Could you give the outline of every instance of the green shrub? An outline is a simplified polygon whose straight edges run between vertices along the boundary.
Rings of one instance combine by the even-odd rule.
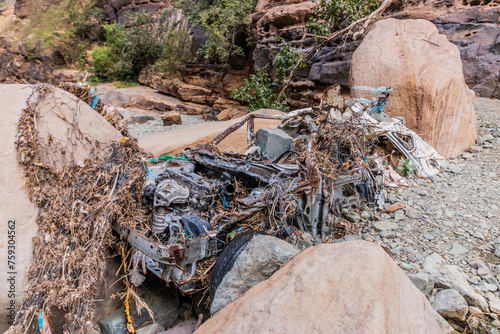
[[[147,65],[155,63],[160,58],[163,48],[163,38],[161,30],[158,29],[150,14],[142,13],[134,17],[127,17],[127,23],[122,25],[117,23],[105,25],[106,36],[106,40],[115,57],[115,63],[112,70],[114,78],[122,80],[132,80],[136,79],[141,69]]]
[[[345,28],[353,22],[368,15],[378,8],[382,2],[381,0],[319,0],[315,11],[309,20],[307,27],[308,31],[315,34],[323,36],[327,36],[337,29]],[[315,2],[318,0],[312,0]]]
[[[251,21],[250,15],[256,7],[257,0],[200,0],[196,1],[188,0],[179,0],[176,5],[184,11],[192,24],[205,28],[205,32],[207,39],[200,52],[207,60],[212,59],[222,62],[226,62],[229,56],[243,56],[244,52],[243,48],[235,44],[236,37],[239,32],[246,31]]]
[[[290,72],[302,58],[302,54],[297,50],[292,48],[290,42],[286,42],[281,38],[278,39],[282,42],[281,50],[274,53],[273,68],[275,74],[273,78],[269,73],[269,68],[266,64],[264,68],[254,67],[254,74],[251,74],[248,79],[244,79],[244,86],[233,91],[232,98],[245,102],[249,104],[249,111],[253,111],[262,108],[270,108],[285,111],[289,109],[288,105],[288,100],[285,94],[279,95],[281,89]]]
[[[105,46],[101,47],[98,47],[93,50],[92,55],[92,60],[93,70],[96,76],[104,80],[107,80],[113,77],[113,71],[115,59],[114,58],[112,48]]]
[[[158,70],[172,74],[180,63],[192,57],[191,46],[191,38],[186,27],[179,22],[172,22],[166,12],[156,21],[152,19],[152,15],[144,12],[134,16],[128,16],[124,24],[115,23],[104,25],[107,48],[105,55],[101,49],[97,49],[96,60],[92,54],[93,72],[100,80],[114,79],[122,81],[136,81],[139,73],[145,66],[155,64]],[[110,61],[103,61],[103,56],[109,56]],[[102,66],[110,66],[106,68]]]
[[[240,100],[249,104],[249,111],[253,111],[262,108],[268,108],[282,110],[288,110],[287,104],[288,102],[285,95],[282,99],[279,100],[276,92],[278,87],[277,82],[272,79],[268,72],[268,65],[262,68],[255,66],[254,70],[256,72],[250,75],[248,79],[244,79],[244,86],[240,88],[236,88],[231,95],[235,99]]]
[[[160,72],[166,77],[173,77],[176,69],[179,65],[194,57],[193,45],[191,36],[190,35],[190,29],[186,20],[171,20],[165,15],[169,13],[165,11],[162,17],[164,36],[164,40],[162,53],[159,59],[155,64],[155,69]]]

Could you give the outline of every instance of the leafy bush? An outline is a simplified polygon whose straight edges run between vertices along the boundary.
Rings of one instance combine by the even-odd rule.
[[[173,72],[180,62],[184,61],[191,57],[191,40],[187,32],[179,28],[179,22],[175,23],[168,19],[166,12],[158,21],[154,21],[151,14],[144,12],[134,16],[128,16],[124,24],[113,23],[104,26],[107,46],[106,52],[100,48],[95,50],[92,56],[93,72],[101,80],[115,79],[126,81],[135,81],[140,71],[147,65],[157,64],[157,69],[167,72]]]
[[[351,24],[351,23],[368,15],[378,8],[382,1],[380,0],[319,0],[316,10],[310,18],[307,27],[308,31],[317,35],[326,36],[330,35],[334,30],[344,28]]]
[[[110,79],[113,75],[112,70],[114,66],[114,61],[113,53],[112,49],[106,46],[98,47],[92,51],[92,63],[94,71],[101,79],[106,80]]]
[[[269,108],[281,110],[288,110],[286,95],[283,99],[279,99],[276,92],[278,87],[277,81],[272,80],[272,79],[268,72],[268,65],[262,68],[255,66],[255,73],[250,75],[248,79],[244,79],[244,86],[240,88],[237,88],[233,91],[232,98],[249,103],[249,111],[253,111],[262,108]]]
[[[165,77],[172,77],[177,67],[182,63],[194,57],[193,45],[189,27],[186,21],[181,19],[179,20],[167,20],[164,29],[164,40],[162,53],[159,60],[155,63],[155,70],[162,72]]]
[[[248,79],[244,79],[244,86],[240,88],[236,88],[233,92],[232,97],[238,100],[240,100],[249,104],[249,111],[253,111],[262,108],[271,108],[285,111],[289,109],[288,105],[288,100],[285,94],[279,95],[279,91],[291,71],[294,67],[302,58],[302,54],[297,50],[292,48],[290,43],[280,38],[280,41],[283,42],[280,50],[274,53],[273,67],[275,74],[273,78],[269,73],[269,68],[267,65],[262,68],[255,66],[255,73],[250,75]]]
[[[113,77],[122,80],[134,80],[138,75],[141,69],[147,65],[152,64],[160,58],[163,48],[163,37],[160,30],[156,26],[149,14],[142,13],[133,18],[129,17],[127,23],[123,25],[117,23],[105,25],[106,36],[106,40],[114,56],[114,65],[112,71]],[[101,75],[97,70],[97,75]]]
[[[192,24],[200,26],[206,29],[205,33],[207,38],[200,52],[207,60],[212,58],[221,62],[226,62],[229,56],[243,56],[244,52],[243,48],[235,44],[237,33],[246,31],[251,21],[250,15],[256,7],[257,0],[200,0],[196,1],[188,0],[179,0],[177,6],[183,9]]]

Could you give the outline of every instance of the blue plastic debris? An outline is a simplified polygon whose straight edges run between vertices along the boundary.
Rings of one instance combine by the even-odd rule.
[[[90,90],[91,96],[89,101],[89,105],[90,105],[92,109],[96,109],[95,108],[97,104],[100,99],[100,97],[99,95],[95,95],[96,93],[94,86],[93,88],[92,86]]]
[[[380,113],[384,112],[384,109],[387,103],[388,98],[393,89],[392,87],[387,87],[383,86],[374,88],[367,86],[354,86],[353,89],[356,90],[370,91],[370,92],[378,94],[383,94],[383,96],[369,100],[365,98],[355,98],[355,100],[362,102],[370,106],[367,109],[369,113]]]

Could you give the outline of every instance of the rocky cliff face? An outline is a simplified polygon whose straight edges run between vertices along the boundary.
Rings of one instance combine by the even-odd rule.
[[[468,86],[481,96],[500,98],[500,0],[408,0],[401,7],[392,9],[385,17],[429,20],[435,24],[440,32],[460,49],[464,75]],[[290,41],[294,41],[295,46],[307,51],[313,42],[309,39],[302,39],[303,25],[307,20],[313,8],[310,1],[283,1],[261,0],[257,6],[257,11],[253,16],[253,34],[255,46],[253,60],[256,65],[261,66],[272,62],[273,51],[277,49],[278,42],[275,36],[279,35]],[[338,83],[347,88],[349,84],[349,77],[352,55],[361,41],[344,42],[339,40],[337,44],[322,49],[309,60],[306,67],[296,74],[301,78],[292,85],[290,94],[292,106],[303,107],[319,96],[324,88],[334,83]]]
[[[96,2],[98,7],[102,8],[110,20],[115,20],[122,21],[126,14],[127,13],[138,13],[143,11],[152,12],[156,12],[165,8],[170,7],[170,0],[97,0]]]

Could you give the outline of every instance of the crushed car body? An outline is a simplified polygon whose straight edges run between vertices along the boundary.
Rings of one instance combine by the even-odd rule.
[[[386,186],[399,186],[404,184],[394,171],[399,157],[409,158],[420,177],[437,174],[442,157],[416,134],[404,126],[404,120],[385,117],[387,121],[379,122],[372,112],[382,113],[390,90],[381,88],[383,103],[376,99],[369,101],[351,100],[339,103],[338,89],[324,97],[320,107],[297,110],[284,115],[269,115],[249,114],[221,133],[209,144],[185,149],[181,158],[175,158],[151,164],[143,194],[143,203],[150,211],[148,227],[140,230],[116,222],[114,229],[134,247],[140,261],[135,261],[131,273],[137,277],[131,281],[140,284],[143,280],[139,262],[160,278],[173,283],[182,291],[187,293],[199,291],[201,278],[209,271],[210,266],[199,264],[209,261],[213,265],[217,256],[236,234],[251,230],[286,239],[308,232],[317,243],[329,242],[344,236],[347,222],[345,217],[349,211],[366,208],[382,209],[385,202]],[[248,151],[244,155],[218,150],[217,144],[243,125],[247,126]],[[280,133],[260,133],[254,131],[254,118],[281,119]],[[274,144],[273,152],[279,153],[275,159],[267,159],[261,154]],[[267,139],[274,135],[280,140]]]

